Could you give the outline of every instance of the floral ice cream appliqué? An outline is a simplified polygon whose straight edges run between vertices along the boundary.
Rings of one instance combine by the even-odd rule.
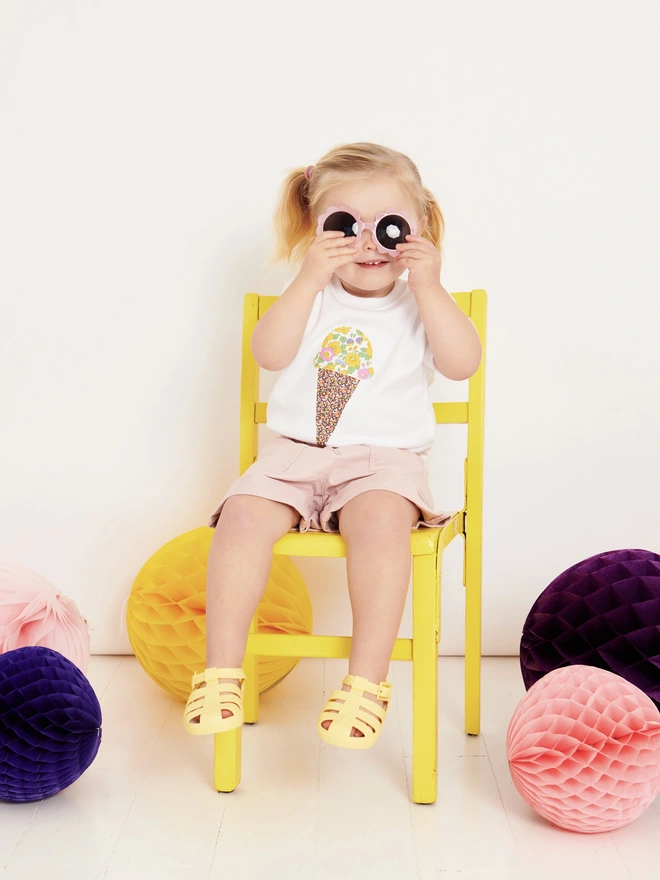
[[[313,364],[319,371],[317,377],[316,416],[316,442],[324,447],[336,427],[343,411],[358,385],[360,381],[371,378],[374,373],[371,363],[372,355],[372,346],[366,335],[356,328],[342,326],[336,328],[325,337],[321,349],[314,359]]]

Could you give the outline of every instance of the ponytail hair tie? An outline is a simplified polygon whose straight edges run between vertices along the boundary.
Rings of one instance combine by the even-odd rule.
[[[305,170],[305,175],[308,180],[311,179],[312,173],[314,169],[315,165],[309,165]]]

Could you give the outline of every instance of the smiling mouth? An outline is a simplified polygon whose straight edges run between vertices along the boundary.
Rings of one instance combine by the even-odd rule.
[[[376,268],[380,266],[386,265],[389,261],[385,260],[380,260],[378,261],[358,262],[357,265],[366,268]]]

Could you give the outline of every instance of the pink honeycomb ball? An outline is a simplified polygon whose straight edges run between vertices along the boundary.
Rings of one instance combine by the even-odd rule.
[[[90,656],[90,627],[73,600],[64,595],[54,584],[41,574],[20,564],[0,562],[0,654],[30,646],[44,647],[55,651],[67,658],[83,672],[87,672]]]
[[[528,804],[547,820],[567,830],[588,833],[610,831],[624,826],[640,816],[660,792],[660,713],[651,699],[641,690],[616,674],[590,666],[576,665],[552,670],[532,686],[520,702],[509,724],[506,747],[511,775],[517,790]]]

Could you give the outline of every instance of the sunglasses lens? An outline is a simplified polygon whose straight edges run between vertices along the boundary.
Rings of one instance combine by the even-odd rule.
[[[379,243],[384,247],[390,249],[394,249],[398,243],[405,243],[405,236],[411,233],[411,228],[405,219],[399,215],[393,214],[384,217],[380,220],[376,228],[376,236]]]
[[[329,215],[325,220],[323,226],[323,231],[342,231],[346,237],[356,235],[357,227],[357,223],[355,217],[348,212],[340,211],[336,211]]]

